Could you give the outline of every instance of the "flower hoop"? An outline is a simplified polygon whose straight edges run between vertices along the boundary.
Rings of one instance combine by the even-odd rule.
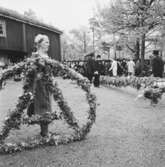
[[[65,144],[70,142],[77,141],[84,139],[89,132],[96,118],[96,98],[90,91],[90,84],[88,80],[78,73],[64,65],[54,60],[47,58],[45,59],[37,57],[38,58],[30,58],[25,61],[14,66],[13,68],[3,71],[0,81],[1,85],[6,80],[10,78],[16,74],[24,73],[26,77],[26,81],[23,88],[24,90],[23,96],[19,97],[18,102],[15,108],[5,120],[4,123],[3,128],[0,134],[0,142],[1,140],[0,149],[0,153],[11,153],[23,150],[24,149],[31,149],[37,147],[41,145],[54,145]],[[52,93],[55,100],[59,106],[61,110],[60,116],[57,116],[55,112],[52,113],[45,116],[39,116],[35,115],[31,117],[22,118],[23,110],[27,108],[28,102],[33,98],[33,94],[29,91],[32,83],[32,77],[35,70],[39,70],[41,66],[45,73],[50,75],[45,75],[45,79],[48,85],[49,89]],[[50,122],[56,119],[61,119],[63,118],[74,131],[74,135],[67,137],[57,136],[52,134],[52,135],[46,138],[35,138],[31,140],[26,142],[14,143],[15,144],[9,143],[5,143],[4,140],[8,135],[11,129],[19,129],[21,124],[38,124],[42,121],[46,121]],[[51,79],[51,74],[55,77],[59,76],[63,78],[68,78],[77,81],[77,85],[81,87],[86,93],[86,98],[89,105],[88,115],[87,122],[84,126],[80,128],[76,119],[74,115],[63,96],[62,91],[58,87],[57,83],[53,83]]]

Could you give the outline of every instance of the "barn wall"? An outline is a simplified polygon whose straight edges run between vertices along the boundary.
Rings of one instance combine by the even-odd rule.
[[[14,20],[2,17],[0,17],[0,20],[5,21],[6,25],[6,37],[0,37],[0,58],[4,59],[6,62],[6,59],[10,59],[13,61],[17,60],[21,60],[25,55],[31,55],[34,45],[34,37],[38,34],[44,34],[48,36],[50,40],[50,43],[49,54],[52,58],[60,61],[61,59],[60,37],[60,34],[48,30],[41,27],[37,27],[29,24]]]
[[[53,32],[53,34],[51,31],[47,30],[32,26],[28,25],[26,25],[26,37],[28,54],[30,54],[32,52],[34,45],[34,39],[37,34],[44,34],[48,36],[50,40],[50,44],[49,53],[50,57],[51,57],[57,60],[61,60],[60,49],[60,35],[56,33]]]
[[[15,50],[19,51],[23,51],[22,36],[22,23],[18,22],[15,21],[10,19],[6,19],[0,18],[1,20],[5,20],[6,24],[6,37],[0,37],[0,49]]]

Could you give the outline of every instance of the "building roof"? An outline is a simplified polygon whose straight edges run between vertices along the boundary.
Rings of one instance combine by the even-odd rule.
[[[16,11],[9,9],[5,9],[7,8],[0,7],[0,16],[6,18],[7,18],[20,22],[28,24],[34,26],[49,30],[50,31],[58,33],[58,34],[62,34],[62,31],[61,31],[53,26],[51,25],[46,24],[36,19],[32,19],[26,16],[20,14]]]
[[[83,57],[94,57],[95,55],[95,53],[93,52],[91,52],[87,54]]]

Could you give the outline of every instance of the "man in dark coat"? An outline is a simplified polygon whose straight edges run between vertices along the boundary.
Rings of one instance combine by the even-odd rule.
[[[104,66],[101,61],[101,55],[97,55],[95,62],[94,79],[93,83],[95,87],[99,87],[100,85],[100,75],[103,75],[105,70],[104,67]]]
[[[100,55],[97,55],[95,62],[94,74],[94,78],[93,83],[95,87],[99,87],[100,85],[100,74],[101,70],[100,61],[99,61],[101,57]]]
[[[95,57],[93,52],[91,53],[86,56],[87,58],[87,60],[85,64],[84,63],[85,75],[89,80],[91,84],[92,83],[92,79],[94,74],[95,62],[94,57]]]
[[[154,50],[153,53],[153,57],[154,55],[152,62],[152,72],[154,77],[161,77],[162,78],[163,77],[164,67],[164,63],[162,59],[159,55],[159,51],[158,50]]]

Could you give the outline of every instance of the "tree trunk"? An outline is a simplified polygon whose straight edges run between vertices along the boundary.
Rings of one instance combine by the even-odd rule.
[[[83,36],[83,49],[85,55],[86,52],[86,33],[84,31]]]
[[[145,51],[145,39],[146,35],[144,34],[142,34],[141,39],[141,71],[145,70],[144,69],[144,65]],[[144,17],[142,14],[141,23],[141,27],[145,26],[144,25]],[[144,5],[146,5],[146,0],[142,0],[142,5],[146,6]],[[145,8],[144,7],[143,12],[145,12]]]
[[[136,40],[135,53],[135,58],[137,61],[140,57],[140,42],[138,38]]]
[[[141,38],[141,69],[143,72],[144,66],[145,52],[145,34],[143,34]]]

